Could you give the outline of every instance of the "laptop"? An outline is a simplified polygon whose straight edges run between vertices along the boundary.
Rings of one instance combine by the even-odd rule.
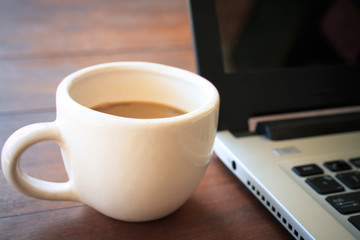
[[[194,39],[194,45],[198,73],[213,83],[219,90],[221,102],[220,109],[219,128],[214,147],[214,151],[229,170],[229,174],[234,174],[292,235],[296,239],[360,239],[360,88],[358,87],[360,79],[360,7],[357,1],[349,0],[320,1],[302,0],[290,1],[242,0],[188,0]]]

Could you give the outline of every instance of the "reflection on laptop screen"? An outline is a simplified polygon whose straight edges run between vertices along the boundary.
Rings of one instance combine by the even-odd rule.
[[[349,1],[318,1],[304,0],[292,1],[282,0],[278,1],[254,0],[237,1],[233,0],[216,0],[216,7],[224,69],[226,73],[231,73],[248,70],[287,67],[291,68],[298,67],[350,64],[360,63],[360,21],[354,21],[354,18],[358,17],[357,6]]]

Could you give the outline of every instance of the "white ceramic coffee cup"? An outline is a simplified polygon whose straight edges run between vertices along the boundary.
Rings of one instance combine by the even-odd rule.
[[[50,200],[66,200],[83,202],[107,216],[126,221],[146,221],[164,217],[182,206],[195,190],[204,174],[212,154],[212,149],[216,133],[219,108],[219,96],[215,87],[209,82],[196,74],[176,68],[158,64],[141,62],[118,62],[97,65],[80,70],[66,77],[59,85],[56,96],[57,117],[54,122],[38,123],[26,126],[15,132],[4,145],[2,153],[2,167],[5,177],[18,191],[35,198]],[[57,142],[61,149],[62,155],[69,180],[63,183],[45,181],[31,177],[22,171],[19,164],[22,153],[33,144],[48,140]],[[99,112],[89,108],[101,103],[130,100],[140,100],[164,103],[186,110],[188,113],[175,117],[154,119],[137,119],[120,117]]]

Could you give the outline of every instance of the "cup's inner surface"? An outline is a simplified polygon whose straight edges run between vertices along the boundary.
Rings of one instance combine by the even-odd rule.
[[[109,66],[110,67],[96,68],[79,75],[70,84],[68,90],[71,98],[80,104],[86,107],[91,108],[100,104],[106,103],[123,102],[140,101],[166,104],[185,111],[190,112],[209,104],[214,93],[210,91],[209,86],[197,75],[184,71],[171,68],[168,69],[164,68],[153,70],[151,68],[131,67],[121,66],[123,67]]]

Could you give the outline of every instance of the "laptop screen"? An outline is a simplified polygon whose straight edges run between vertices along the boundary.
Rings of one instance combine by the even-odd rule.
[[[359,34],[360,25],[349,22],[358,15],[358,10],[356,5],[351,6],[351,1],[308,1],[304,0],[296,1],[278,0],[280,1],[252,0],[239,1],[229,0],[219,0],[215,2],[221,45],[222,58],[225,72],[229,73],[240,71],[285,67],[289,68],[346,64],[355,64],[360,62],[360,37],[353,34]]]
[[[237,131],[248,131],[248,118],[266,115],[359,105],[360,101],[360,96],[356,87],[360,77],[360,23],[359,6],[352,0],[317,1],[305,0],[289,1],[243,0],[245,1],[227,0],[201,1],[190,0],[190,5],[194,37],[195,49],[199,74],[212,81],[219,90],[221,97],[220,119],[219,128]]]

